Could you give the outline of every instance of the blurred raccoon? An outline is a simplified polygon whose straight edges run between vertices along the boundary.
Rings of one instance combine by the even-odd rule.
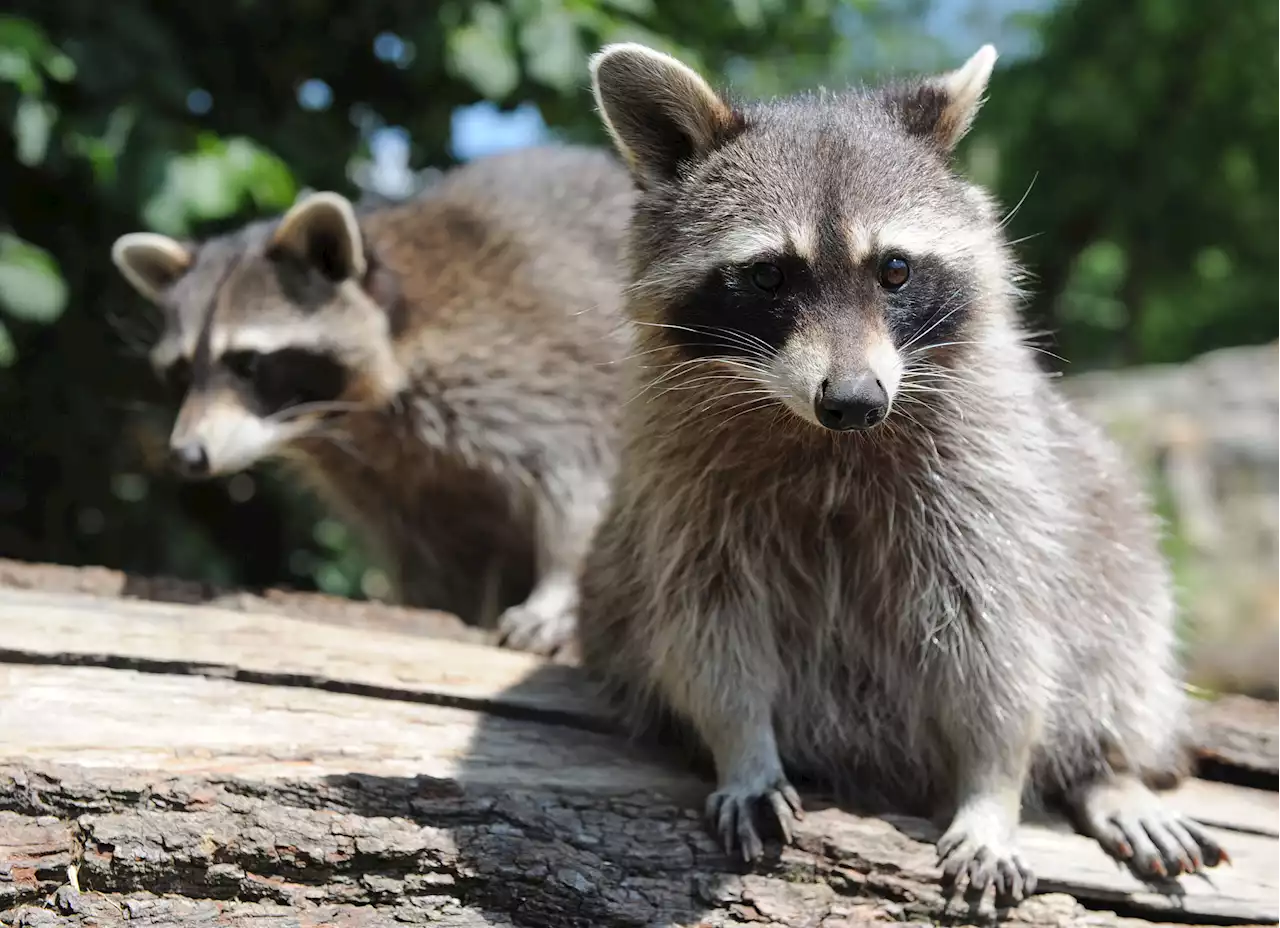
[[[111,256],[126,280],[163,310],[164,330],[149,354],[154,367],[182,399],[169,444],[173,467],[190,478],[229,474],[271,457],[293,462],[343,515],[359,527],[391,572],[402,603],[451,611],[473,624],[497,627],[509,645],[550,654],[570,635],[576,607],[575,572],[608,491],[620,384],[616,362],[625,354],[626,332],[620,324],[622,244],[632,195],[627,173],[607,151],[555,144],[486,157],[454,169],[410,201],[357,208],[335,192],[307,193],[287,213],[205,241],[182,242],[152,233],[127,233],[115,243]]]
[[[1036,887],[1015,840],[1022,801],[1060,800],[1104,847],[1148,877],[1198,871],[1227,857],[1209,830],[1159,800],[1150,788],[1172,783],[1185,769],[1186,698],[1179,679],[1171,585],[1149,504],[1112,443],[1069,408],[1040,367],[1017,319],[1018,272],[992,199],[953,170],[951,154],[977,112],[997,55],[987,45],[955,72],[877,87],[735,106],[684,64],[641,45],[609,46],[591,61],[597,104],[641,191],[632,223],[627,313],[638,325],[636,356],[668,367],[663,392],[623,411],[618,479],[582,574],[579,634],[583,659],[639,730],[668,717],[693,734],[714,763],[718,782],[707,815],[726,848],[753,859],[763,851],[754,816],[761,811],[787,835],[802,807],[791,778],[822,783],[865,805],[946,818],[938,848],[946,884],[1017,901]]]

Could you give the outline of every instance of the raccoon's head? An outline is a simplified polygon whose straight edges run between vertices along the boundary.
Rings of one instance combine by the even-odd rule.
[[[333,415],[386,402],[401,389],[404,375],[393,354],[387,314],[370,292],[370,263],[354,209],[349,201],[335,193],[313,193],[299,200],[282,218],[252,224],[231,234],[199,243],[185,243],[153,233],[127,233],[114,243],[111,258],[136,291],[162,308],[164,331],[150,352],[152,365],[181,401],[170,439],[171,462],[181,474],[194,477],[231,473],[286,450],[294,442],[316,432]]]
[[[988,44],[954,72],[897,84],[738,106],[724,99],[687,65],[652,49],[631,43],[607,46],[590,60],[594,92],[601,115],[641,192],[632,227],[632,316],[649,340],[684,355],[679,365],[713,390],[738,390],[727,371],[753,382],[803,420],[833,431],[864,430],[885,421],[896,403],[928,391],[928,372],[948,363],[1008,308],[1014,273],[991,201],[952,170],[951,155],[980,106],[997,54]],[[702,360],[722,368],[719,375],[707,373]]]

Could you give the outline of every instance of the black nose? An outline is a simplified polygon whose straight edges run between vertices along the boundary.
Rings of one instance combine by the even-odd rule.
[[[824,381],[815,402],[815,409],[818,420],[826,428],[837,431],[869,428],[883,421],[888,411],[888,397],[882,385],[874,376],[869,374],[836,382]]]
[[[197,442],[171,447],[169,458],[171,467],[181,476],[191,478],[207,476],[209,472],[209,461],[203,445]]]

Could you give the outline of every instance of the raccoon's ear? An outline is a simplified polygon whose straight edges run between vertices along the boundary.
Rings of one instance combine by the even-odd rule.
[[[143,296],[153,302],[158,302],[163,292],[186,272],[192,262],[192,253],[188,248],[170,237],[154,233],[138,232],[123,235],[114,242],[111,251],[112,260],[124,278]]]
[[[997,56],[995,47],[989,44],[983,46],[956,70],[902,86],[890,88],[886,91],[885,101],[891,112],[899,119],[910,134],[931,140],[943,154],[950,154],[968,131],[981,105]]]
[[[367,265],[362,234],[351,202],[344,196],[331,192],[316,192],[299,199],[283,216],[273,236],[272,248],[286,251],[308,262],[334,282],[364,277]]]
[[[707,155],[742,126],[741,118],[695,71],[674,58],[637,43],[610,44],[591,57],[589,64],[596,104],[607,129],[640,186],[673,179],[681,162]]]

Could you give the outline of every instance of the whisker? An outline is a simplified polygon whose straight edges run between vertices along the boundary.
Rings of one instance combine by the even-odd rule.
[[[1013,208],[998,224],[997,228],[1002,229],[1011,221],[1023,205],[1031,191],[1038,177],[1038,170],[1033,176],[1029,184],[1024,193],[1018,202]]]
[[[769,361],[776,355],[776,351],[762,339],[741,330],[724,327],[696,326],[685,326],[663,323],[636,321],[636,325],[680,331],[696,335],[708,335],[723,339],[727,345],[732,344],[749,351],[760,360]]]
[[[351,401],[313,401],[287,406],[267,417],[268,421],[279,422],[285,422],[310,413],[367,411],[377,408],[376,404],[366,402],[362,403]]]

